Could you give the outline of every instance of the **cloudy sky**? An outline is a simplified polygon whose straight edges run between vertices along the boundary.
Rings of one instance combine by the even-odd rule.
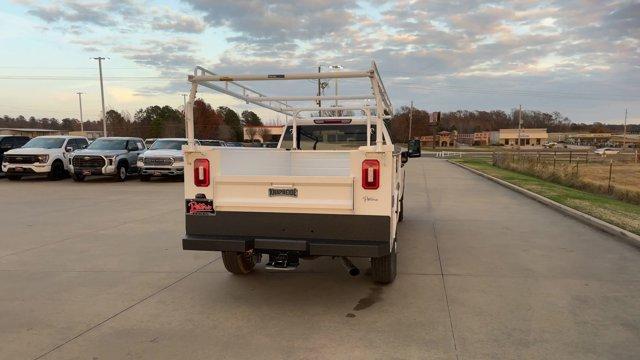
[[[338,64],[347,69],[365,69],[376,60],[395,108],[413,101],[421,108],[446,111],[460,109],[511,109],[521,104],[528,109],[562,112],[576,122],[622,123],[625,108],[629,108],[631,122],[640,123],[640,1],[570,0],[545,1],[525,0],[502,1],[406,0],[388,1],[325,0],[271,1],[243,0],[90,0],[0,0],[0,115],[78,117],[77,91],[84,91],[85,118],[99,118],[99,93],[96,56],[110,57],[104,64],[107,107],[133,113],[137,108],[157,104],[182,105],[181,93],[188,91],[186,76],[198,64],[220,73],[315,71],[318,65]],[[237,105],[240,110],[248,107],[222,95],[202,95],[215,105]],[[302,81],[293,89],[296,94],[315,94],[314,83]],[[267,119],[277,119],[276,114],[260,112]],[[348,93],[349,81],[339,87]]]

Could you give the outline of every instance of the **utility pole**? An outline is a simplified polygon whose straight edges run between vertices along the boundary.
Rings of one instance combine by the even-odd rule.
[[[623,142],[622,149],[624,152],[624,149],[626,146],[627,125],[627,117],[628,109],[625,109],[624,129],[623,132]]]
[[[413,105],[413,101],[411,101],[409,116],[409,136],[408,140],[412,140],[412,123]]]
[[[97,57],[92,59],[97,60],[98,60],[99,70],[100,84],[101,96],[102,110],[103,132],[103,136],[106,137],[107,135],[106,116],[104,100],[103,78],[102,71],[102,60],[103,60],[107,59],[104,57]]]
[[[521,140],[521,136],[522,118],[522,107],[520,104],[518,114],[518,150],[520,150]]]
[[[186,110],[187,102],[186,97],[187,99],[188,94],[181,94],[182,98],[183,96],[184,106],[183,110],[183,114],[186,118]]]
[[[317,91],[317,96],[320,97],[321,95],[321,90],[322,86],[321,84],[321,80],[322,79],[318,78],[317,83],[318,88]],[[317,102],[318,107],[321,107],[321,101],[320,98]],[[321,66],[318,66],[318,73],[321,73]],[[320,116],[321,116],[320,112],[319,115]]]
[[[183,114],[185,130],[185,136],[187,132],[187,126],[188,128],[187,121],[186,113],[187,109],[187,98],[188,94],[181,94],[181,95],[183,98],[184,103]]]
[[[335,97],[336,95],[335,103],[335,107],[337,107],[339,106],[337,97],[338,95],[338,80],[339,79],[335,78]],[[331,65],[330,68],[336,71],[338,71],[344,67],[340,65]],[[338,116],[338,112],[336,109],[335,114],[335,116]]]
[[[82,99],[81,95],[84,94],[81,92],[77,92],[79,99],[80,120],[80,127],[81,127],[80,131],[83,132],[84,132],[83,127],[83,114],[82,103]]]

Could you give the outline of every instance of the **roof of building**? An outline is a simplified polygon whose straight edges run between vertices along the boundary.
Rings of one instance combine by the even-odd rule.
[[[0,128],[0,130],[4,130],[21,131],[30,131],[49,132],[64,132],[68,130],[56,130],[48,129],[28,128]]]

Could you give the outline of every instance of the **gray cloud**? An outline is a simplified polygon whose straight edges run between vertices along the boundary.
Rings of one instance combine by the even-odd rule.
[[[299,40],[311,40],[338,33],[353,23],[353,10],[357,8],[356,0],[303,0],[297,1],[279,0],[266,2],[258,0],[237,1],[233,0],[186,0],[195,10],[205,12],[205,19],[213,26],[223,26],[254,40],[258,40],[264,43],[289,43]],[[230,39],[234,41],[244,39],[244,37]]]
[[[180,33],[202,33],[206,28],[205,23],[199,18],[183,14],[167,13],[166,14],[160,15],[153,18],[152,27],[155,30],[159,30],[170,31]]]
[[[64,21],[68,23],[80,23],[101,26],[112,26],[116,24],[116,15],[125,18],[129,18],[140,14],[140,10],[131,0],[109,0],[95,3],[84,2],[72,0],[66,0],[62,1],[56,1],[49,5],[31,4],[31,8],[26,12],[49,23]]]
[[[103,0],[92,4],[75,0],[59,0],[47,5],[27,5],[30,13],[48,23],[75,25],[74,32],[80,39],[82,26],[108,27],[122,33],[153,31],[143,36],[152,40],[141,43],[116,39],[107,44],[92,44],[86,35],[80,44],[86,48],[109,49],[141,65],[153,68],[166,75],[184,76],[196,64],[210,65],[217,72],[275,71],[281,69],[310,70],[319,64],[336,63],[352,68],[366,68],[373,57],[378,61],[395,104],[407,103],[411,99],[444,109],[505,106],[523,100],[555,110],[585,114],[585,104],[576,105],[577,98],[595,103],[593,93],[616,103],[630,101],[640,107],[637,97],[640,92],[640,1],[530,0],[493,1],[467,0],[304,0],[298,1],[278,0],[266,2],[259,0],[181,0],[194,11],[182,13],[129,1]],[[230,45],[214,65],[197,55],[204,44],[187,41],[170,33],[202,33],[208,27],[221,29]],[[177,83],[148,91],[174,91],[183,86]],[[510,90],[535,90],[530,100],[525,93]],[[553,95],[576,93],[573,98]],[[478,89],[487,89],[488,96],[479,93]],[[599,113],[588,120],[599,120]],[[127,17],[136,21],[123,21]]]

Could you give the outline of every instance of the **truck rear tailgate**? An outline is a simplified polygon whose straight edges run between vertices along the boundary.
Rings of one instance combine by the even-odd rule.
[[[352,211],[354,206],[353,197],[353,177],[347,176],[220,176],[215,179],[213,186],[213,197],[216,210],[223,211],[272,211],[276,209],[288,210],[292,212],[324,210],[345,210]]]

